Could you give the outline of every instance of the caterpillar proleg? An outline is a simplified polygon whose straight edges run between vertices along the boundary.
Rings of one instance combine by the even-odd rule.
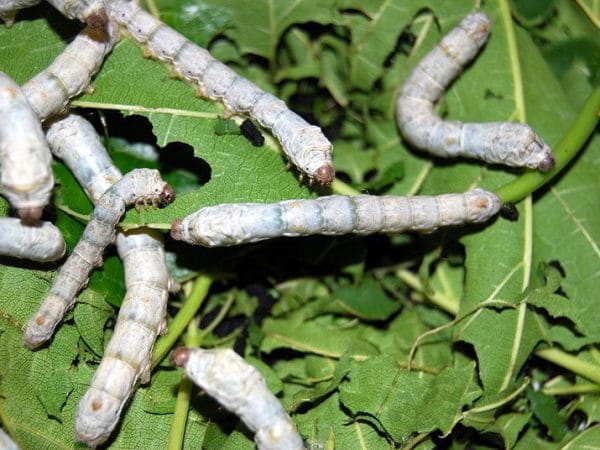
[[[398,124],[404,138],[418,148],[442,157],[468,156],[493,163],[537,169],[543,172],[550,170],[555,163],[550,147],[526,124],[503,122],[481,123],[463,123],[455,121],[446,121],[435,115],[434,104],[440,97],[448,86],[460,73],[466,64],[475,57],[488,38],[492,21],[482,12],[475,12],[466,16],[457,27],[450,31],[434,49],[420,61],[402,87],[396,103],[396,115]]]
[[[40,219],[44,207],[49,201],[54,181],[51,169],[51,154],[38,118],[32,109],[20,87],[7,75],[0,71],[0,186],[4,194],[22,219],[34,221]]]
[[[54,225],[49,222],[41,222],[31,225],[25,225],[17,218],[2,217],[0,220],[0,255],[4,255],[41,262],[45,262],[58,260],[64,255],[66,248],[62,234]]]
[[[213,100],[222,101],[229,113],[245,114],[255,119],[264,127],[270,129],[280,142],[285,153],[290,160],[301,172],[323,185],[329,185],[335,176],[332,161],[332,145],[323,134],[320,128],[309,124],[297,114],[288,109],[284,102],[261,89],[253,83],[237,74],[212,56],[206,49],[199,47],[139,7],[134,1],[116,0],[108,5],[110,17],[126,28],[131,38],[144,47],[146,54],[171,65],[174,74],[195,85],[199,93]]]
[[[50,66],[25,83],[22,88],[29,102],[43,122],[51,116],[65,111],[70,99],[78,95],[90,86],[91,79],[99,69],[103,62],[105,57],[112,49],[118,37],[116,27],[109,23],[103,33],[99,33],[89,26],[83,29]]]
[[[486,221],[499,212],[501,205],[500,199],[493,193],[478,188],[464,193],[429,196],[402,197],[396,196],[344,196],[340,195],[326,196],[311,200],[290,200],[269,204],[250,203],[224,204],[203,208],[183,219],[177,219],[172,223],[171,234],[174,239],[208,247],[236,245],[284,236],[292,237],[319,234],[328,235],[386,233],[397,233],[410,230],[425,232],[431,232],[439,227]]]
[[[35,5],[41,2],[41,0],[3,0],[0,3],[0,17],[5,23],[8,28],[12,27],[14,23],[15,17],[18,11]]]
[[[115,236],[115,226],[128,205],[151,203],[155,205],[169,203],[174,200],[174,192],[171,186],[165,183],[157,170],[143,169],[135,169],[127,174],[103,195],[98,202],[80,240],[56,277],[48,295],[38,311],[27,324],[24,336],[24,344],[32,349],[41,345],[51,337],[56,326],[70,307],[74,304],[77,293],[87,283],[91,270],[102,263],[102,255],[105,247],[112,242]]]
[[[183,368],[188,377],[227,409],[237,415],[255,435],[255,441],[259,450],[297,450],[305,448],[301,437],[296,429],[295,425],[276,397],[270,392],[262,375],[231,349],[206,350],[181,347],[175,350],[171,357],[172,364]]]
[[[108,21],[108,17],[105,9],[104,0],[46,0],[66,17],[72,19],[76,19],[84,22],[91,27],[96,29],[100,29],[104,28]]]
[[[75,426],[78,439],[91,446],[99,445],[108,438],[118,422],[123,408],[133,393],[138,380],[144,383],[149,382],[151,353],[156,337],[165,327],[166,307],[170,281],[161,234],[151,229],[138,229],[126,233],[118,232],[116,244],[125,269],[126,295],[121,306],[113,334],[88,390],[79,403]],[[70,114],[54,122],[47,128],[47,138],[54,155],[60,158],[73,173],[91,200],[96,203],[105,191],[123,176],[114,165],[91,124],[80,116]]]

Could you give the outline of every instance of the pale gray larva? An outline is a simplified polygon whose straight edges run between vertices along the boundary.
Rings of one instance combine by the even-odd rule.
[[[466,156],[480,159],[492,163],[533,168],[546,172],[554,166],[554,160],[551,150],[535,132],[526,124],[504,122],[488,123],[463,123],[455,121],[445,121],[435,115],[434,105],[447,87],[476,55],[488,38],[491,25],[490,19],[481,11],[466,16],[458,26],[449,32],[435,48],[422,59],[402,86],[396,105],[397,120],[403,136],[416,147],[442,157]]]
[[[135,169],[127,174],[110,188],[99,200],[86,227],[80,240],[56,277],[48,295],[39,309],[27,324],[24,335],[24,342],[26,346],[33,349],[43,344],[52,336],[54,329],[67,310],[71,308],[79,291],[87,282],[92,268],[102,263],[102,255],[105,247],[113,241],[115,234],[115,226],[125,211],[127,206],[143,203],[171,203],[174,199],[174,190],[162,180],[157,170],[143,169]]]
[[[0,450],[19,450],[19,447],[17,445],[7,433],[1,428],[0,429]]]
[[[459,194],[447,194],[436,196],[416,196],[412,197],[359,195],[355,196],[334,195],[321,197],[313,200],[290,200],[269,204],[250,203],[224,204],[203,208],[183,219],[174,220],[170,233],[174,239],[209,247],[236,245],[284,236],[292,237],[320,234],[326,235],[386,233],[397,233],[410,230],[428,232],[444,226],[484,222],[497,214],[501,206],[501,200],[493,193],[478,188]]]
[[[186,375],[195,383],[227,409],[237,415],[255,435],[255,441],[259,450],[297,450],[306,448],[293,422],[278,400],[267,387],[264,377],[252,366],[232,350],[228,349],[207,350],[199,349],[190,349],[182,347],[175,350],[170,358],[174,365],[184,368]]]
[[[18,11],[35,5],[41,2],[41,0],[2,0],[0,3],[0,18],[5,22],[6,26],[10,28],[14,23],[15,17]]]
[[[88,390],[79,403],[76,421],[76,432],[79,440],[93,446],[103,443],[111,434],[118,422],[123,408],[130,397],[139,379],[143,383],[149,382],[151,353],[156,337],[165,327],[166,306],[170,281],[161,234],[148,228],[117,233],[117,248],[125,269],[126,295],[119,312],[114,332]],[[91,124],[80,116],[71,114],[52,122],[47,130],[47,137],[52,151],[71,170],[90,199],[96,203],[105,191],[121,178],[121,173],[114,165]]]
[[[59,230],[52,224],[48,222],[42,222],[32,225],[25,225],[17,218],[2,217],[0,220],[0,255],[4,255],[41,262],[45,262],[58,260],[64,255],[66,248],[63,237]]]
[[[108,22],[108,18],[105,7],[105,0],[46,0],[66,17],[72,19],[76,19],[86,23],[91,27],[97,29],[101,29],[105,27]]]
[[[116,26],[108,23],[105,32],[99,34],[89,26],[83,29],[50,66],[32,78],[21,87],[32,107],[42,121],[65,110],[70,99],[78,95],[90,86],[91,78],[99,69],[105,57],[112,49],[118,37]]]
[[[292,163],[303,173],[323,185],[329,185],[335,176],[332,161],[332,145],[326,138],[319,127],[310,125],[295,113],[288,109],[284,102],[261,89],[253,83],[237,74],[212,56],[207,50],[196,45],[139,7],[134,1],[116,0],[109,4],[109,15],[126,28],[130,36],[144,47],[147,54],[171,65],[174,73],[195,85],[199,93],[211,99],[222,101],[231,113],[246,114],[258,121],[262,126],[270,129],[280,142],[284,151]]]
[[[34,221],[40,219],[44,207],[49,201],[54,182],[51,166],[51,154],[47,144],[38,118],[32,109],[20,87],[9,77],[0,71],[0,186],[3,193],[21,218]]]

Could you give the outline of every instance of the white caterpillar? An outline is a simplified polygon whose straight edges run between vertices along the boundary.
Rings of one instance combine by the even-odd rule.
[[[161,234],[149,229],[140,229],[126,233],[118,232],[116,245],[124,266],[127,292],[119,312],[114,332],[88,390],[80,401],[76,419],[77,439],[91,446],[97,446],[105,441],[118,423],[123,407],[131,396],[138,379],[143,383],[148,383],[150,376],[150,364],[153,345],[158,334],[165,329],[166,306],[170,281]],[[73,173],[91,200],[96,203],[105,191],[122,176],[111,160],[92,125],[82,117],[71,114],[52,123],[47,130],[47,138],[54,155],[60,158]]]
[[[276,397],[270,392],[262,375],[232,350],[228,349],[207,350],[182,348],[175,349],[170,359],[174,365],[183,368],[188,377],[227,409],[238,415],[250,430],[255,433],[255,441],[259,450],[297,450],[306,448],[293,422]]]
[[[208,247],[236,245],[284,236],[292,237],[319,234],[328,235],[386,233],[397,233],[409,230],[430,232],[442,226],[484,222],[497,214],[501,206],[501,200],[493,193],[478,188],[464,193],[429,196],[402,197],[396,196],[344,196],[340,195],[326,196],[311,200],[290,200],[269,204],[250,203],[224,204],[203,208],[183,219],[177,219],[172,223],[171,234],[174,239]]]
[[[89,88],[91,79],[101,66],[105,57],[112,49],[118,37],[116,27],[109,23],[106,28],[105,32],[99,33],[89,26],[82,30],[57,58],[53,62],[50,66],[25,83],[22,88],[29,102],[40,118],[43,121],[56,114],[66,110],[69,100]]]
[[[127,206],[150,203],[155,204],[164,203],[168,204],[174,200],[174,192],[171,186],[165,183],[157,170],[143,169],[135,169],[127,174],[103,195],[98,202],[80,240],[56,277],[48,295],[38,311],[27,324],[24,336],[24,344],[32,349],[41,345],[51,337],[56,326],[70,307],[74,304],[76,295],[87,282],[92,268],[102,263],[102,255],[105,247],[113,241],[115,234],[115,225],[123,214]]]
[[[47,144],[38,118],[18,85],[4,73],[0,72],[0,186],[4,194],[22,219],[34,221],[41,217],[44,206],[48,203],[54,182],[51,166],[51,154]]]
[[[19,450],[19,448],[16,444],[6,432],[1,428],[0,429],[0,450]]]
[[[404,137],[416,147],[442,157],[466,156],[481,159],[488,162],[539,169],[544,172],[548,171],[554,166],[554,158],[550,148],[528,125],[508,122],[478,123],[463,123],[455,121],[445,121],[435,115],[434,104],[440,97],[449,84],[457,77],[467,63],[474,58],[488,38],[491,25],[490,19],[482,12],[468,14],[458,26],[449,32],[442,40],[415,68],[402,87],[396,103],[396,114],[399,127]]]
[[[8,28],[12,27],[14,23],[16,14],[17,14],[18,10],[24,9],[35,5],[41,2],[41,0],[2,0],[0,3],[0,17],[5,23]]]
[[[319,127],[310,125],[295,113],[288,109],[284,102],[261,89],[253,83],[237,74],[212,56],[207,50],[196,45],[139,7],[134,1],[116,0],[109,4],[109,15],[120,24],[126,27],[129,34],[134,40],[144,46],[147,54],[171,65],[174,73],[195,85],[199,93],[213,100],[222,101],[230,113],[246,114],[258,121],[262,126],[270,129],[280,142],[284,151],[292,163],[303,173],[323,185],[329,185],[335,176],[332,164],[332,145],[325,137]]]
[[[63,237],[59,230],[52,224],[48,222],[40,222],[34,225],[23,225],[19,219],[15,218],[2,217],[0,220],[0,255],[4,255],[41,262],[55,261],[61,258],[64,254],[66,249]]]
[[[46,0],[66,17],[72,19],[76,19],[86,23],[89,26],[96,29],[101,29],[105,27],[108,22],[108,18],[103,0]]]

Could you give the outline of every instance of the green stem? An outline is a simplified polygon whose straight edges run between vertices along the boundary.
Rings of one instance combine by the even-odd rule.
[[[434,290],[427,290],[419,277],[414,273],[408,270],[402,269],[396,271],[396,276],[407,285],[411,288],[421,293],[432,303],[451,315],[457,315],[459,310],[459,305],[452,299]]]
[[[361,195],[361,192],[355,189],[349,185],[338,179],[334,179],[331,186],[332,191],[336,194],[341,195],[346,195],[350,196]]]
[[[553,387],[543,388],[542,392],[547,395],[557,396],[560,395],[574,395],[590,393],[596,393],[600,392],[600,385],[596,384],[589,383],[587,384],[577,384],[572,386],[558,387]]]
[[[578,115],[570,129],[554,149],[555,163],[555,167],[549,172],[544,174],[532,171],[526,173],[514,180],[502,186],[495,191],[504,203],[509,202],[518,202],[546,183],[560,173],[563,169],[577,154],[583,147],[590,134],[594,131],[598,120],[598,116],[600,108],[600,87],[597,87],[590,95],[581,109]]]
[[[167,334],[159,339],[155,346],[152,359],[152,366],[155,367],[165,356],[181,335],[194,316],[195,316],[207,294],[212,283],[213,279],[206,275],[199,275],[196,279],[188,297],[180,310],[169,325],[169,330]]]
[[[182,374],[181,380],[178,391],[176,401],[172,423],[168,438],[167,450],[179,450],[183,448],[183,443],[184,439],[190,401],[193,387],[193,383],[185,376]],[[198,325],[196,320],[192,320],[187,328],[187,332],[184,338],[184,342],[187,347],[195,347],[199,344]]]
[[[600,365],[590,363],[563,351],[555,348],[547,348],[535,352],[535,355],[541,358],[551,362],[570,371],[588,379],[600,385]]]
[[[200,332],[200,337],[203,338],[209,334],[220,324],[227,314],[229,310],[235,299],[234,295],[230,295],[226,302],[221,308],[219,312],[212,322],[205,328]]]

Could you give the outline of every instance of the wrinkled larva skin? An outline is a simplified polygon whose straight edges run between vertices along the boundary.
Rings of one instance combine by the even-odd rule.
[[[99,33],[94,29],[88,26],[82,30],[49,67],[39,73],[23,85],[22,89],[32,107],[40,119],[44,121],[54,115],[65,112],[71,99],[90,87],[91,78],[96,74],[103,62],[105,57],[112,49],[118,38],[118,30],[112,24],[108,24],[105,32]]]
[[[22,219],[34,221],[41,217],[43,208],[48,204],[54,183],[51,167],[51,154],[38,118],[18,85],[4,73],[0,72],[0,185],[2,192]]]
[[[46,0],[67,18],[79,20],[96,29],[101,29],[108,23],[108,17],[105,8],[105,0]]]
[[[123,262],[125,272],[126,294],[119,312],[113,334],[88,390],[79,403],[75,426],[78,439],[90,446],[97,446],[106,441],[118,423],[124,406],[132,395],[138,382],[145,383],[149,381],[151,356],[154,343],[158,334],[166,330],[165,322],[167,301],[170,281],[161,234],[148,228],[117,233],[117,250]],[[72,172],[92,202],[96,204],[101,197],[122,175],[114,165],[92,125],[81,116],[70,114],[51,123],[46,133],[52,151]]]
[[[46,262],[58,260],[65,254],[66,248],[62,234],[54,225],[49,222],[40,222],[34,225],[24,225],[21,220],[16,218],[2,217],[0,220],[0,255],[9,256],[41,262]]]
[[[335,174],[332,163],[332,145],[323,134],[320,128],[309,124],[297,114],[288,109],[284,102],[261,89],[253,83],[237,74],[212,56],[206,49],[199,47],[142,9],[134,2],[115,0],[108,7],[110,17],[126,28],[132,39],[143,46],[146,54],[170,65],[176,75],[195,85],[199,93],[213,100],[222,101],[230,113],[246,114],[257,121],[264,127],[270,129],[280,142],[285,153],[293,164],[302,172],[322,185],[329,185],[333,180]]]
[[[14,23],[16,14],[19,10],[27,8],[35,5],[41,2],[41,0],[2,0],[0,3],[0,17],[5,23],[8,28],[12,27]]]
[[[504,165],[531,168],[546,172],[554,166],[554,159],[550,147],[526,124],[502,122],[482,123],[465,123],[441,119],[434,113],[434,103],[438,100],[449,85],[475,57],[488,38],[491,27],[491,21],[482,11],[467,15],[460,24],[448,33],[436,47],[420,61],[403,85],[396,104],[397,122],[404,138],[416,147],[442,157],[466,156]]]
[[[0,449],[5,450],[19,450],[19,448],[16,444],[6,432],[1,428],[0,429]]]
[[[501,200],[493,193],[478,188],[464,193],[433,196],[400,197],[396,196],[346,196],[340,195],[326,196],[311,200],[290,200],[269,204],[248,203],[224,204],[203,208],[181,220],[173,221],[171,234],[174,239],[209,247],[237,245],[285,236],[291,237],[321,234],[326,235],[386,233],[398,233],[406,231],[431,232],[439,227],[484,222],[497,214],[501,206]]]
[[[259,450],[299,450],[305,448],[302,439],[290,417],[267,387],[264,377],[252,366],[232,350],[228,349],[211,350],[178,348],[173,353],[171,360],[174,365],[183,367],[187,376],[196,384],[228,410],[236,414],[255,435],[255,441]]]
[[[24,335],[24,344],[31,349],[38,347],[50,339],[57,324],[74,304],[77,293],[86,285],[93,267],[101,265],[103,250],[115,239],[115,226],[125,211],[126,207],[136,204],[151,204],[170,203],[175,199],[173,189],[162,180],[158,171],[149,169],[135,169],[127,174],[110,188],[100,199],[97,204],[79,242],[58,273],[48,295],[38,311],[27,324]]]

